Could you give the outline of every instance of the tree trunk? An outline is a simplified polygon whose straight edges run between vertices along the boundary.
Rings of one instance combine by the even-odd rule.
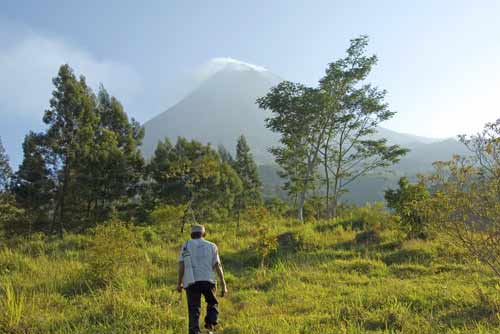
[[[332,218],[336,218],[337,217],[337,213],[339,194],[339,190],[340,192],[339,185],[341,180],[340,179],[338,176],[339,169],[337,169],[337,176],[336,174],[335,177],[334,187],[332,196],[331,215]]]
[[[65,199],[67,192],[67,188],[69,180],[69,161],[66,161],[66,163],[64,169],[64,176],[62,189],[60,197],[60,201],[59,210],[60,208],[59,217],[59,234],[62,239],[64,232],[64,231],[65,207]]]
[[[333,196],[335,197],[332,200],[332,204],[331,217],[335,218],[337,216],[337,212],[338,202],[337,196]]]
[[[298,217],[297,217],[300,222],[303,222],[303,208],[305,200],[305,195],[303,201],[301,198],[301,202],[302,204],[299,203],[298,212]]]
[[[330,189],[329,174],[327,162],[327,149],[325,149],[324,169],[325,173],[326,187],[326,194],[325,198],[326,204],[326,212],[327,218],[331,218],[330,215],[330,203],[329,201]]]

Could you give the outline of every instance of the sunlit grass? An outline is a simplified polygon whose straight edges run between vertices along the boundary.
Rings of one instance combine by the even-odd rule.
[[[465,261],[460,248],[447,246],[442,240],[405,241],[399,232],[390,227],[382,230],[379,243],[357,244],[355,238],[358,231],[334,221],[320,221],[304,224],[278,219],[269,219],[266,223],[270,228],[268,237],[287,234],[270,253],[262,267],[255,222],[243,222],[239,230],[234,223],[208,225],[208,239],[217,242],[225,267],[230,293],[228,297],[221,300],[221,327],[218,333],[227,334],[273,333],[277,334],[375,333],[500,333],[500,290],[493,275],[479,264]],[[13,333],[165,333],[178,334],[186,332],[187,324],[186,298],[175,291],[178,250],[186,235],[180,235],[177,227],[127,227],[113,224],[108,227],[85,235],[68,235],[62,240],[38,236],[27,239],[10,240],[9,246],[0,251],[0,276],[1,288],[0,332]]]

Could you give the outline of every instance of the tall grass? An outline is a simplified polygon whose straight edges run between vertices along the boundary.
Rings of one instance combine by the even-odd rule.
[[[24,310],[25,310],[25,297],[20,291],[16,292],[10,281],[6,280],[0,284],[1,295],[0,306],[1,304],[0,313],[4,315],[0,317],[0,328],[4,327],[3,328],[7,331],[14,331],[20,325]]]
[[[353,215],[330,221],[317,221],[304,224],[270,217],[242,221],[238,230],[234,222],[207,225],[208,239],[217,243],[225,269],[230,292],[227,298],[220,299],[221,323],[218,333],[229,334],[418,333],[500,333],[500,287],[491,272],[480,264],[463,261],[463,248],[447,246],[442,239],[407,241],[389,224],[378,224],[376,220],[387,219],[377,211],[372,214],[364,211],[358,216]],[[178,251],[187,234],[180,235],[177,228],[160,224],[148,227],[136,227],[114,222],[80,235],[67,234],[63,240],[42,237],[9,241],[10,246],[0,252],[0,333],[46,334],[129,333],[159,333],[181,334],[187,332],[187,315],[186,298],[175,291]],[[377,238],[359,241],[360,226],[377,232]],[[369,224],[358,224],[364,218]],[[372,228],[376,225],[380,225],[379,231]]]

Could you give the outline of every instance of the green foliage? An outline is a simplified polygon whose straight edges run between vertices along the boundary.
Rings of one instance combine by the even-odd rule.
[[[54,175],[49,169],[47,162],[49,158],[44,147],[44,135],[31,132],[25,138],[23,144],[24,159],[14,177],[13,191],[15,195],[16,201],[20,206],[26,210],[27,215],[26,219],[29,225],[28,230],[48,230],[50,224],[49,221],[50,218],[48,213],[53,209],[55,182]]]
[[[208,145],[204,145],[196,141],[189,141],[183,138],[179,138],[175,146],[172,146],[168,139],[159,143],[148,169],[153,181],[153,191],[157,199],[161,202],[178,205],[186,205],[190,215],[196,215],[195,219],[214,221],[225,217],[233,207],[236,195],[241,192],[242,186],[240,178],[229,164],[222,162],[218,154]]]
[[[24,231],[28,224],[26,224],[26,215],[25,211],[17,206],[13,197],[9,195],[5,194],[0,194],[0,238],[2,233],[6,232],[10,234],[15,232]]]
[[[275,217],[284,217],[286,213],[290,210],[289,204],[286,202],[276,197],[272,197],[274,198],[267,199],[265,202],[265,206],[269,213]]]
[[[251,153],[245,137],[242,135],[238,138],[236,150],[236,157],[232,165],[234,168],[242,183],[242,191],[236,196],[236,206],[238,211],[244,209],[251,207],[256,207],[261,206],[263,202],[261,190],[262,186],[258,173],[256,164]]]
[[[165,234],[163,237],[169,240],[176,240],[179,236],[179,231],[183,230],[185,223],[190,219],[185,215],[189,215],[189,212],[187,212],[187,205],[171,205],[165,204],[157,207],[151,212],[150,217],[152,223],[155,228]]]
[[[339,213],[335,221],[346,229],[362,231],[374,228],[390,228],[394,223],[394,217],[386,211],[382,203],[372,203],[374,204],[369,204],[359,207],[351,207],[347,209],[343,208]]]
[[[394,210],[399,216],[402,227],[408,234],[409,238],[427,238],[427,224],[428,224],[419,208],[423,203],[429,199],[430,195],[425,185],[421,182],[415,184],[411,184],[406,177],[402,177],[399,181],[397,189],[389,189],[385,191],[385,197],[388,207]]]
[[[280,146],[271,148],[271,152],[275,157],[277,164],[281,167],[280,176],[286,179],[284,188],[290,196],[298,196],[298,220],[303,220],[303,208],[307,191],[315,188],[315,184],[318,178],[317,171],[319,150],[325,133],[325,121],[323,100],[318,89],[310,88],[303,85],[285,81],[272,88],[267,95],[257,100],[260,108],[271,111],[274,115],[266,121],[266,126],[271,130],[280,134]]]
[[[107,287],[117,284],[133,276],[130,266],[147,265],[145,257],[141,256],[137,247],[138,240],[130,227],[120,222],[113,221],[96,227],[92,241],[86,252],[86,260],[88,264],[88,270],[86,276],[89,286],[96,288]]]
[[[487,265],[500,277],[500,218],[500,207],[498,199],[500,195],[500,179],[496,177],[484,178],[480,170],[469,160],[465,158],[455,157],[452,161],[435,163],[436,171],[426,179],[430,188],[435,190],[430,199],[421,205],[421,210],[426,219],[432,223],[432,227],[436,232],[445,234],[454,242],[459,243],[467,249],[467,257],[479,260]]]

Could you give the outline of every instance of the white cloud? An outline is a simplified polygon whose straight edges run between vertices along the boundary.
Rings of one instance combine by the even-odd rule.
[[[130,111],[128,106],[136,105],[141,93],[143,92],[141,78],[133,68],[125,64],[107,59],[100,59],[90,53],[56,37],[38,34],[27,27],[0,20],[0,136],[15,168],[21,161],[22,152],[21,145],[25,134],[31,130],[38,131],[43,128],[42,118],[44,111],[48,108],[53,88],[52,78],[56,76],[59,68],[63,64],[68,63],[75,71],[77,75],[84,74],[88,83],[95,91],[101,82],[110,93],[118,98],[125,106],[125,110]]]
[[[200,81],[204,80],[208,78],[219,71],[229,66],[233,69],[238,70],[253,70],[261,72],[267,71],[267,69],[261,66],[249,63],[242,61],[229,57],[217,57],[212,59],[206,63],[200,66],[195,72],[195,78]]]
[[[99,83],[103,83],[108,90],[120,100],[131,99],[141,91],[141,81],[139,76],[130,66],[109,60],[100,60],[88,53],[61,40],[43,36],[30,32],[26,32],[7,45],[0,45],[0,93],[0,111],[1,115],[14,113],[26,116],[35,115],[40,118],[47,107],[53,88],[51,79],[56,76],[60,65],[67,63],[74,69],[77,75],[84,74],[91,88],[96,89]]]

